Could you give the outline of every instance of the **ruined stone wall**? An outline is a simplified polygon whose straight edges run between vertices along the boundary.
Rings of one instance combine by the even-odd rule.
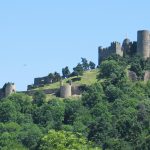
[[[100,63],[108,57],[113,54],[117,54],[121,56],[123,56],[123,51],[120,43],[118,42],[112,42],[110,46],[106,48],[99,47],[98,50],[98,65],[100,65]]]
[[[80,86],[73,86],[71,87],[72,95],[80,95],[81,93]]]
[[[49,76],[45,76],[45,77],[34,78],[34,84],[30,85],[27,86],[27,90],[30,90],[35,88],[42,87],[46,84],[51,84],[53,82],[51,78]]]
[[[47,77],[34,78],[34,83],[35,87],[37,85],[47,84],[48,79],[47,78],[49,77],[45,76]]]
[[[56,95],[59,91],[59,89],[47,89],[43,90],[40,91],[42,91],[46,94],[51,94]],[[28,91],[20,91],[20,93],[24,93],[30,95],[30,96],[34,95],[34,93],[38,90],[30,90]]]

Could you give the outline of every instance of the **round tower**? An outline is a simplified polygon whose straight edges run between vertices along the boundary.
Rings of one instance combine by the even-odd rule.
[[[149,58],[150,56],[150,31],[146,30],[141,30],[137,32],[137,53],[143,57],[145,59]]]
[[[68,85],[61,86],[60,89],[60,97],[63,98],[67,98],[71,96],[72,95],[71,90],[71,85],[67,84]]]
[[[130,52],[130,39],[126,38],[126,40],[125,38],[122,44],[123,55],[129,54]]]
[[[14,83],[6,83],[5,88],[5,95],[6,97],[10,95],[11,94],[16,92],[16,87]]]

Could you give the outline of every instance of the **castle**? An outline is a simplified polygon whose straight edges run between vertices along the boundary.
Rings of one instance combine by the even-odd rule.
[[[150,58],[150,31],[146,30],[139,30],[141,31],[137,31],[137,41],[134,41],[132,42],[128,39],[127,38],[123,41],[122,45],[118,42],[112,42],[110,46],[106,48],[98,47],[98,65],[100,65],[100,63],[111,55],[113,54],[117,54],[121,56],[125,56],[127,54],[133,55],[137,53],[138,54],[144,58],[145,59],[146,59]]]
[[[134,56],[132,55],[138,54],[144,58],[146,60],[150,58],[150,31],[146,30],[139,30],[141,31],[137,31],[137,41],[135,41],[131,42],[128,38],[124,39],[122,45],[118,42],[112,42],[110,46],[106,48],[99,47],[98,50],[98,64],[99,66],[101,62],[113,54],[117,54],[121,56],[129,55]],[[66,85],[61,84],[60,87],[60,89],[46,89],[42,91],[46,94],[55,94],[59,93],[59,96],[63,98],[65,98],[69,97],[73,95],[80,95],[84,89],[85,87],[82,85],[78,86],[74,85],[73,86],[71,82],[68,84],[64,84]],[[33,95],[35,91],[31,89],[44,86],[46,84],[51,84],[52,82],[52,80],[49,75],[44,77],[36,78],[34,80],[34,84],[32,85],[28,85],[28,90],[26,91],[21,91],[24,93],[31,95]],[[16,88],[14,83],[7,82],[0,90],[0,99],[8,96],[11,94],[16,92]],[[150,80],[150,71],[146,71],[144,77],[144,81],[146,81]],[[134,80],[137,78],[135,73],[131,71],[130,70],[129,75]]]

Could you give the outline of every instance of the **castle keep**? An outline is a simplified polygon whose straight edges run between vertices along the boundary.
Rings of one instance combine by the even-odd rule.
[[[138,54],[144,58],[145,59],[146,59],[150,58],[150,31],[146,30],[141,30],[137,32],[137,41],[132,42],[128,39],[127,38],[123,41],[122,45],[118,42],[112,42],[110,46],[106,48],[98,47],[98,65],[100,65],[100,63],[111,55],[113,54],[117,54],[121,56],[123,56],[127,54],[129,55],[133,55],[137,53]]]

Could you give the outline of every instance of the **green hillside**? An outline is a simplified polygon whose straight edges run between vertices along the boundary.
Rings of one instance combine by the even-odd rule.
[[[81,80],[79,81],[74,81],[73,84],[76,85],[83,85],[81,84],[91,85],[91,84],[96,82],[97,81],[96,77],[98,72],[98,69],[94,69],[94,70],[85,71],[83,74],[83,76],[79,76],[80,79],[81,77]],[[43,87],[36,88],[33,90],[38,90],[53,89],[58,89],[60,86],[60,82],[58,82],[51,84],[47,84]],[[71,77],[70,78],[62,80],[62,81],[64,85],[68,83],[67,82],[70,80],[72,80],[78,77]]]

